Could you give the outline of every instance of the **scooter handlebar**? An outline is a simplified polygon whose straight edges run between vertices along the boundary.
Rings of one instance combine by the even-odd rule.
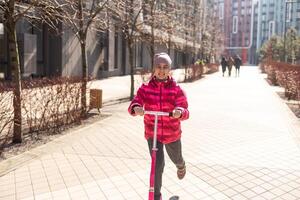
[[[152,115],[163,116],[167,116],[172,117],[173,115],[173,113],[172,112],[168,112],[154,111],[144,111],[144,114],[147,115]]]

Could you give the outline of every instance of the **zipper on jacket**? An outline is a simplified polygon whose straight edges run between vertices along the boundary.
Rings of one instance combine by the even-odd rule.
[[[162,111],[162,85],[163,85],[161,82],[160,87],[160,111]],[[163,116],[161,116],[161,126],[162,140],[163,142]]]

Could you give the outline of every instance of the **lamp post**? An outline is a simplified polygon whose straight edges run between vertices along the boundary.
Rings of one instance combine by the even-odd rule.
[[[290,17],[288,18],[292,18],[292,4],[294,3],[298,3],[294,0],[286,0],[285,3],[285,11],[284,26],[284,42],[283,46],[284,50],[284,61],[287,62],[286,47],[286,30],[287,14],[288,4],[291,4],[289,16]],[[289,21],[290,23],[291,19]]]

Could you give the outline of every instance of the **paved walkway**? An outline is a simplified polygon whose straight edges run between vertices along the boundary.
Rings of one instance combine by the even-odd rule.
[[[179,182],[176,177],[176,169],[168,158],[166,162],[162,191],[164,199],[173,195],[179,195],[182,200],[217,200],[234,199],[238,200],[249,199],[283,199],[287,200],[300,199],[300,150],[299,146],[300,122],[280,99],[272,88],[265,81],[263,76],[256,67],[242,67],[241,72],[241,77],[221,77],[220,73],[213,74],[193,83],[181,84],[187,93],[189,99],[191,116],[188,121],[183,122],[183,151],[187,166],[187,176]],[[58,199],[138,200],[147,199],[150,162],[146,142],[143,137],[142,117],[129,117],[126,110],[128,102],[103,108],[103,112],[111,112],[112,116],[101,121],[88,125],[45,145],[17,157],[20,161],[30,154],[32,159],[13,169],[9,168],[16,158],[0,163],[0,170],[6,167],[7,173],[0,177],[0,200],[21,199]]]

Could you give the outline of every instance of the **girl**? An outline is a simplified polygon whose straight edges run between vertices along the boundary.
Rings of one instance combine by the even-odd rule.
[[[171,60],[168,54],[164,53],[159,53],[154,56],[154,73],[149,83],[143,85],[138,89],[137,94],[131,103],[128,109],[129,113],[134,116],[138,115],[143,116],[144,114],[144,110],[153,111],[172,112],[172,117],[161,116],[158,120],[157,133],[157,149],[155,183],[155,200],[159,200],[161,197],[162,176],[165,162],[164,159],[164,152],[163,147],[165,146],[167,152],[170,158],[177,168],[177,176],[179,179],[183,179],[186,173],[186,169],[185,162],[182,155],[181,144],[181,127],[180,123],[181,121],[189,118],[188,104],[187,99],[183,91],[170,75],[171,65]],[[148,143],[149,151],[151,156],[152,142],[153,144],[154,116],[150,115],[145,115],[144,117],[145,137]]]

